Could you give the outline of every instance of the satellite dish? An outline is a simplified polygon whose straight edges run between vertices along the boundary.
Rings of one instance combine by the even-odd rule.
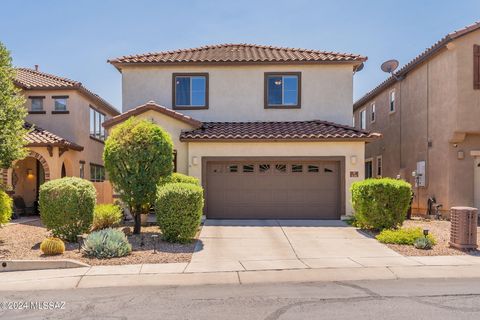
[[[362,69],[363,71],[364,65],[363,61],[360,65],[358,65],[354,71],[357,72],[361,71]]]
[[[394,71],[398,68],[399,64],[399,62],[398,61],[393,59],[394,60],[389,60],[384,62],[381,66],[381,70],[387,73],[389,73],[393,74]]]

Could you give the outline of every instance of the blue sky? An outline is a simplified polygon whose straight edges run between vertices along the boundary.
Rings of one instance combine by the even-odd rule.
[[[391,58],[399,59],[401,66],[446,34],[480,19],[480,0],[420,0],[308,1],[304,0],[246,1],[180,0],[176,1],[130,0],[64,1],[44,0],[40,1],[26,0],[18,1],[2,0],[0,19],[0,41],[4,42],[11,51],[16,66],[32,67],[37,63],[42,71],[64,76],[81,82],[119,108],[121,104],[121,75],[114,67],[106,63],[107,59],[123,55],[192,47],[210,44],[240,42],[356,53],[369,56],[364,69],[355,76],[354,95],[355,100],[388,76],[379,70],[380,63]]]

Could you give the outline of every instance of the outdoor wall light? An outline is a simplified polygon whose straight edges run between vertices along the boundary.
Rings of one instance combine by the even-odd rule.
[[[27,176],[28,178],[32,178],[34,177],[33,172],[33,170],[32,169],[28,169],[26,170]]]
[[[350,159],[350,161],[352,165],[356,165],[357,161],[357,156],[351,156]]]

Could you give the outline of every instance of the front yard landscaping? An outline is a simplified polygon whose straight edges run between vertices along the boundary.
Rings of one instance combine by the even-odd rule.
[[[86,257],[82,252],[78,253],[78,244],[74,243],[65,242],[65,251],[62,255],[47,256],[42,253],[40,249],[40,243],[47,237],[48,233],[46,229],[38,218],[28,219],[29,222],[17,223],[10,224],[0,228],[0,260],[59,259],[72,259],[86,263],[90,265],[114,265],[127,264],[160,263],[189,262],[197,240],[185,244],[171,243],[162,241],[162,235],[158,226],[153,226],[143,227],[140,235],[130,234],[127,239],[132,246],[132,252],[128,255],[124,257],[105,259],[99,259]],[[159,235],[156,247],[156,253],[153,253],[153,242],[152,235]]]
[[[428,229],[430,234],[434,236],[436,240],[436,244],[431,249],[427,250],[418,249],[411,245],[389,244],[385,244],[389,247],[399,253],[406,256],[429,256],[452,255],[480,255],[480,250],[468,251],[464,251],[458,250],[449,246],[450,234],[450,221],[442,220],[428,220],[420,218],[415,218],[411,220],[405,220],[402,225],[402,228],[415,228]],[[477,243],[480,247],[480,237],[477,241]],[[369,232],[374,236],[378,233]],[[477,229],[480,235],[480,228]]]

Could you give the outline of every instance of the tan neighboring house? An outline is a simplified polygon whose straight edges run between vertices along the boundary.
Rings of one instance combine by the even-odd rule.
[[[103,121],[119,114],[115,108],[99,96],[88,90],[79,82],[49,74],[34,69],[16,68],[15,85],[20,88],[27,101],[26,106],[28,113],[25,126],[29,128],[34,128],[27,136],[29,154],[25,159],[15,162],[10,170],[2,170],[2,182],[13,190],[13,196],[22,197],[28,209],[33,207],[38,197],[39,186],[45,181],[60,178],[64,176],[75,176],[84,178],[94,182],[101,182],[105,180],[105,173],[102,157],[106,134],[104,128],[100,125]]]
[[[351,127],[353,74],[367,58],[359,55],[243,44],[223,44],[190,49],[126,56],[109,60],[122,74],[123,114],[106,121],[104,125],[108,130],[132,116],[152,120],[167,130],[174,140],[176,171],[200,178],[206,194],[206,218],[255,219],[337,219],[352,212],[349,189],[352,183],[364,179],[364,145],[377,135]]]
[[[367,145],[365,153],[367,177],[400,177],[415,185],[418,180],[411,175],[413,171],[417,172],[419,185],[419,197],[414,200],[413,205],[421,213],[425,213],[427,208],[427,198],[434,197],[447,211],[450,207],[459,205],[480,207],[480,22],[451,33],[447,35],[396,72],[394,77],[389,78],[357,101],[354,105],[354,122],[356,127],[383,133],[383,138]]]

